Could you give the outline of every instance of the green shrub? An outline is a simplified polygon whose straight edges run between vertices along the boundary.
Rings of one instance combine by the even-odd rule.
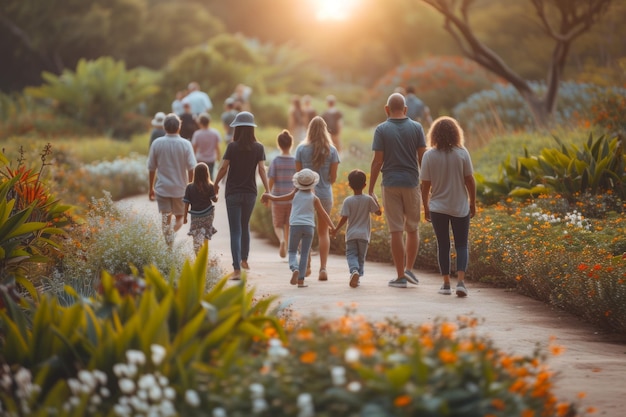
[[[8,159],[0,151],[0,283],[18,279],[25,286],[24,280],[30,267],[37,264],[50,264],[59,254],[60,243],[57,237],[63,234],[72,219],[70,206],[62,204],[51,195],[48,189],[41,179],[41,173],[46,164],[46,159],[49,155],[49,144],[41,154],[41,166],[39,172],[26,168],[21,158],[15,170],[10,167]]]
[[[537,157],[527,154],[523,157],[516,158],[512,161],[508,157],[500,166],[500,178],[496,181],[486,181],[482,176],[477,176],[478,181],[477,188],[478,194],[482,201],[491,203],[505,196],[526,198],[552,192],[556,192],[565,197],[571,202],[575,202],[577,198],[588,194],[595,195],[612,192],[618,199],[626,199],[626,157],[623,151],[624,145],[619,138],[607,139],[604,135],[596,139],[591,135],[581,149],[574,145],[567,146],[555,137],[558,147],[554,148],[544,148]]]
[[[126,70],[124,62],[117,62],[109,57],[103,57],[94,61],[80,60],[74,72],[66,70],[59,76],[49,73],[44,73],[43,77],[46,83],[39,87],[27,88],[25,92],[34,97],[54,102],[58,113],[74,118],[80,122],[110,136],[117,134],[122,138],[129,138],[129,121],[135,118],[129,114],[138,112],[140,104],[159,91],[155,84],[156,79],[154,74],[144,69]]]
[[[256,299],[243,282],[228,286],[225,278],[208,290],[204,280],[208,251],[205,244],[194,265],[186,263],[178,279],[167,280],[153,268],[144,269],[144,279],[133,276],[122,282],[105,273],[102,277],[101,293],[88,300],[75,295],[75,304],[66,307],[47,294],[37,302],[20,300],[21,307],[2,290],[0,296],[5,308],[0,310],[0,320],[3,382],[0,386],[0,406],[13,415],[46,416],[50,415],[77,416],[144,415],[235,416],[394,415],[465,416],[578,415],[576,403],[558,402],[552,390],[554,378],[546,363],[547,355],[538,349],[528,356],[515,356],[499,350],[486,336],[479,336],[477,319],[461,317],[454,323],[437,320],[419,325],[407,325],[393,320],[373,324],[348,309],[344,317],[332,320],[314,317],[299,322],[288,316],[283,321],[270,311],[274,298]],[[561,347],[550,345],[551,352],[558,353]]]
[[[12,381],[0,387],[1,408],[17,415],[42,416],[60,413],[70,416],[104,416],[116,414],[123,405],[134,407],[134,414],[146,412],[134,402],[127,401],[140,390],[150,391],[149,396],[134,399],[160,405],[162,410],[178,409],[182,412],[191,407],[185,403],[186,392],[196,387],[199,376],[208,373],[217,378],[257,341],[267,339],[266,331],[284,338],[278,319],[267,314],[274,298],[255,300],[253,292],[246,289],[245,282],[227,287],[225,278],[208,290],[205,281],[208,250],[205,244],[194,265],[186,263],[180,275],[166,280],[153,266],[144,270],[143,279],[133,275],[123,282],[103,273],[100,294],[90,299],[83,298],[74,293],[74,305],[62,306],[55,297],[45,294],[36,302],[20,300],[20,306],[2,290],[0,295],[4,308],[0,310],[0,322],[3,375]],[[158,399],[152,390],[159,391]]]
[[[114,275],[128,275],[136,268],[140,269],[151,264],[164,275],[180,270],[183,262],[188,256],[182,246],[177,246],[172,250],[167,246],[162,232],[160,223],[143,214],[132,212],[128,209],[120,209],[113,204],[110,194],[105,192],[105,196],[100,199],[93,199],[84,216],[86,221],[73,227],[63,245],[64,258],[59,263],[57,272],[46,284],[48,290],[63,296],[65,285],[69,285],[82,296],[94,296],[102,271],[107,271]]]

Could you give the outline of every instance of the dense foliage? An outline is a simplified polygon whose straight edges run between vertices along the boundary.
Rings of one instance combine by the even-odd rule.
[[[371,323],[349,312],[341,319],[292,321],[288,314],[281,319],[271,309],[273,298],[257,299],[244,281],[229,286],[225,277],[211,288],[206,288],[205,279],[208,250],[205,244],[193,265],[187,262],[179,276],[166,279],[152,267],[145,267],[141,278],[135,274],[118,281],[105,272],[102,277],[100,294],[88,299],[75,295],[73,305],[61,306],[55,297],[45,294],[38,299],[14,299],[2,288],[0,295],[5,307],[0,312],[0,321],[3,380],[0,386],[0,411],[19,416],[179,416],[299,416],[363,414],[409,416],[417,413],[434,416],[515,416],[519,415],[576,416],[576,404],[558,401],[552,391],[554,376],[545,362],[546,355],[538,350],[528,356],[514,356],[501,351],[473,329],[479,324],[473,319],[460,317],[458,323],[436,321],[412,327],[397,322]],[[560,347],[551,346],[551,351],[558,354]]]

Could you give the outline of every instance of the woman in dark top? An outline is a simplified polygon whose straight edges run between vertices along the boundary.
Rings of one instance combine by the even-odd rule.
[[[241,268],[249,269],[248,258],[250,247],[250,235],[249,222],[257,197],[256,175],[257,170],[266,192],[270,191],[264,163],[265,159],[264,146],[256,140],[254,130],[256,126],[253,115],[249,112],[239,112],[230,126],[235,127],[233,141],[228,146],[224,154],[222,165],[215,179],[214,186],[217,194],[219,190],[219,184],[222,179],[227,176],[225,190],[225,199],[230,230],[231,250],[234,271],[231,279],[238,280],[241,274]]]

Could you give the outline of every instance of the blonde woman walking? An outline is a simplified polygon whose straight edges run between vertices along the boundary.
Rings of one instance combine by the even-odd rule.
[[[337,177],[338,165],[340,161],[338,152],[332,142],[326,123],[322,117],[316,116],[309,123],[305,139],[296,150],[296,170],[299,171],[305,168],[311,169],[319,175],[320,179],[314,190],[315,194],[320,200],[326,213],[330,214],[333,203],[333,196],[332,187]],[[318,280],[325,282],[328,278],[326,267],[330,248],[330,236],[328,227],[317,227],[319,245],[320,267]]]

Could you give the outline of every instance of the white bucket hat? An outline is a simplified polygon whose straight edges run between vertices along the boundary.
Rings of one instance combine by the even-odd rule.
[[[258,126],[254,123],[254,116],[252,113],[245,111],[238,113],[233,121],[230,125],[231,127],[244,126],[249,126],[254,127]]]
[[[309,190],[314,188],[318,183],[320,178],[319,174],[307,168],[295,173],[292,180],[295,187],[300,190]]]
[[[163,112],[157,112],[151,122],[152,126],[157,127],[163,127],[164,120],[166,116],[167,115]]]

